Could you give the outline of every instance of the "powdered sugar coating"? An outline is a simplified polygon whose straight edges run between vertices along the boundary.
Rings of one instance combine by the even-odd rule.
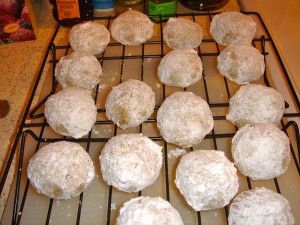
[[[249,44],[241,43],[233,43],[228,46],[223,50],[221,52],[217,59],[217,67],[220,73],[224,76],[230,79],[230,80],[239,84],[247,84],[252,81],[258,80],[264,72],[265,68],[264,58],[262,54],[254,47]]]
[[[44,111],[47,121],[53,130],[62,135],[69,136],[76,138],[79,138],[87,134],[91,130],[94,125],[96,121],[97,109],[95,105],[94,101],[89,93],[82,89],[73,87],[75,88],[68,88],[64,89],[57,93],[50,96],[47,100],[45,104],[45,111]]]
[[[55,199],[68,199],[76,196],[85,190],[87,186],[91,183],[95,176],[95,169],[92,160],[88,154],[79,144],[65,141],[52,143],[40,148],[38,152],[30,159],[27,171],[28,177],[32,185],[38,192]]]
[[[157,125],[163,138],[168,142],[178,145],[182,147],[189,147],[194,145],[200,143],[205,136],[207,134],[212,130],[214,122],[213,121],[212,113],[206,101],[200,97],[191,92],[175,92],[165,99],[163,103],[159,109],[157,115]]]
[[[57,64],[55,70],[55,76],[59,83],[63,88],[72,87],[77,87],[85,89],[89,91],[95,87],[100,81],[102,73],[102,69],[100,64],[96,57],[86,52],[73,52],[72,54],[62,57]]]
[[[213,150],[195,150],[183,156],[176,170],[176,177],[175,184],[190,206],[196,211],[205,210],[210,210],[225,207],[238,191],[239,186],[238,177],[236,173],[237,171],[233,164],[225,157],[224,152]]]
[[[85,51],[90,53],[91,54],[95,55],[103,52],[110,41],[110,34],[106,27],[99,23],[92,21],[86,21],[88,22],[83,22],[75,25],[71,28],[69,38],[70,44],[73,50],[76,51]]]
[[[105,106],[106,112],[107,117],[120,127],[123,129],[131,127],[135,127],[139,125],[145,121],[150,117],[154,110],[155,104],[155,94],[152,90],[150,86],[143,82],[142,81],[130,79],[112,88],[112,90],[109,94],[107,98]]]
[[[144,225],[152,225],[156,224],[171,225],[182,225],[184,224],[180,215],[175,208],[173,208],[171,204],[167,201],[159,197],[145,197],[141,196],[130,200],[124,203],[124,206],[120,209],[120,213],[117,219],[116,225],[137,225],[135,224]]]
[[[249,84],[243,86],[237,91],[235,95],[230,98],[229,105],[229,112],[226,116],[226,119],[230,120],[234,124],[240,127],[246,124],[263,123],[271,123],[277,126],[280,122],[285,110],[285,104],[283,96],[279,92],[272,88],[260,85],[253,84]]]
[[[287,199],[286,199],[281,195],[263,187],[261,188],[257,188],[254,190],[245,191],[240,194],[236,197],[231,205],[228,219],[229,225],[262,225],[260,224],[269,225],[291,225],[296,224],[292,214],[290,205]]]
[[[203,34],[202,29],[200,25],[190,20],[182,18],[170,18],[165,26],[163,30],[163,39],[170,48],[175,49],[189,49],[198,47],[201,43],[202,42]]]
[[[162,165],[162,147],[157,144],[147,137],[141,134],[123,134],[114,137],[109,140],[103,149],[100,156],[100,162],[101,170],[104,181],[122,191],[127,192],[137,192],[153,184],[158,176]]]
[[[158,67],[158,76],[161,82],[167,85],[181,87],[187,87],[199,81],[202,77],[202,70],[203,72],[202,62],[196,51],[192,49],[175,49],[170,52],[162,58]]]
[[[135,46],[135,45],[139,45],[145,42],[152,37],[153,33],[153,22],[144,14],[140,12],[133,10],[129,10],[121,14],[115,19],[113,21],[111,28],[111,34],[114,39],[124,45]]]
[[[243,174],[254,179],[271,179],[281,175],[287,171],[290,160],[290,144],[289,139],[285,133],[275,126],[271,124],[255,124],[253,125],[246,125],[240,128],[233,138],[232,141],[232,154],[235,164]]]
[[[214,16],[211,22],[210,31],[212,36],[217,43],[224,45],[228,45],[232,43],[251,43],[256,34],[256,24],[251,17],[239,12],[228,11],[218,14]]]

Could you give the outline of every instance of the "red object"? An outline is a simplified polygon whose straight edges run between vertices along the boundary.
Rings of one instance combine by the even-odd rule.
[[[5,44],[17,41],[21,41],[34,40],[35,38],[35,34],[32,25],[30,15],[28,9],[25,4],[24,0],[23,1],[11,0],[0,0],[0,44]]]
[[[22,11],[21,12],[21,18],[23,18],[27,20],[27,21],[31,21],[28,9],[27,7],[23,7]]]
[[[33,30],[28,29],[24,28],[20,27],[22,28],[20,28],[15,32],[10,35],[10,38],[12,38],[17,41],[22,41],[31,40],[35,39],[35,35]]]
[[[14,17],[10,15],[6,14],[0,12],[0,23],[6,23],[6,24],[15,22],[16,20],[17,22],[17,18]]]
[[[0,0],[0,12],[4,14],[10,15],[14,17],[18,17],[18,15],[17,15],[21,7],[21,3],[20,5],[17,0]]]

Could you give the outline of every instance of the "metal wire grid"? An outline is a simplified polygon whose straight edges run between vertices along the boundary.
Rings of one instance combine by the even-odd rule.
[[[1,183],[0,190],[2,191],[7,175],[12,163],[12,160],[18,148],[18,143],[20,138],[20,151],[18,155],[19,160],[16,183],[16,188],[13,207],[12,218],[12,224],[21,224],[24,208],[29,187],[29,182],[24,172],[27,158],[24,162],[24,154],[27,149],[26,144],[29,138],[33,140],[36,152],[42,144],[64,140],[72,141],[84,144],[87,152],[89,152],[91,144],[96,143],[106,143],[110,137],[94,137],[91,131],[86,137],[79,139],[73,139],[58,136],[54,137],[45,135],[45,130],[49,128],[43,113],[43,106],[48,96],[56,92],[57,88],[53,72],[51,80],[52,84],[50,93],[29,113],[29,110],[45,64],[48,57],[52,53],[53,61],[51,59],[53,71],[58,60],[57,55],[57,51],[65,50],[64,54],[68,54],[70,49],[69,45],[57,46],[53,44],[57,33],[60,28],[59,25],[50,43],[32,94],[27,107],[9,159]],[[142,53],[139,55],[125,55],[126,47],[118,43],[110,43],[109,46],[122,47],[122,54],[114,56],[106,56],[106,51],[98,58],[102,66],[108,61],[115,60],[121,60],[121,64],[119,78],[119,83],[123,82],[123,73],[124,63],[126,60],[137,59],[141,60],[140,79],[143,81],[145,77],[144,64],[146,59],[161,59],[166,53],[162,36],[160,36],[159,40],[149,41],[142,45]],[[253,41],[253,45],[260,49],[266,60],[268,53],[265,49],[265,43],[269,42],[273,47],[282,69],[286,77],[293,99],[296,103],[298,109],[294,112],[285,114],[283,118],[292,117],[300,117],[300,106],[299,101],[277,50],[264,23],[259,15],[255,13],[246,13],[258,18],[264,29],[267,35]],[[159,134],[149,137],[153,140],[163,143],[164,165],[163,171],[165,196],[166,200],[171,201],[170,188],[170,182],[172,182],[169,177],[170,173],[168,154],[168,150],[171,146],[165,142]],[[286,133],[288,129],[293,129],[295,134],[295,140],[297,144],[296,152],[293,147],[291,147],[292,156],[299,175],[300,171],[297,156],[299,157],[299,133],[297,123],[292,121],[289,122],[281,121],[282,128]],[[210,89],[205,78],[201,80],[204,91],[204,98],[212,109],[217,108],[228,108],[228,102],[212,102],[210,99]],[[214,128],[212,132],[205,137],[206,140],[210,140],[214,149],[218,149],[218,140],[225,138],[232,138],[235,133],[236,129],[232,132],[217,133]],[[112,210],[113,188],[109,185],[108,190],[106,216],[103,220],[108,225],[112,224]],[[198,53],[202,60],[206,57],[217,56],[220,52],[220,46],[211,39],[204,39],[202,44],[211,44],[215,45],[216,51],[208,52],[202,52],[200,47],[198,47]],[[119,129],[110,121],[102,117],[97,119],[95,126],[100,126],[109,125],[113,126],[113,132],[111,136],[115,136],[119,133]],[[84,201],[84,194],[81,194],[78,200],[77,206],[76,224],[81,224],[81,219],[82,205]],[[50,198],[47,212],[45,218],[45,220],[40,223],[51,224],[51,214],[54,200]],[[199,14],[176,14],[177,17],[188,16],[194,20],[198,17],[208,17],[211,21],[213,14],[205,13]],[[145,46],[159,46],[160,50],[160,54],[152,55],[145,53]],[[134,131],[142,133],[145,124],[156,124],[156,118],[152,117]],[[231,95],[230,85],[224,77],[224,83],[228,100]],[[199,225],[203,223],[202,212],[195,212],[197,219],[195,224]],[[213,121],[226,121],[225,115],[215,115]],[[162,84],[162,101],[167,97],[167,87]],[[266,86],[270,86],[267,71],[264,72],[264,82]],[[278,181],[275,177],[274,182],[277,192],[280,193],[280,186]],[[96,104],[98,99],[99,87],[97,87],[94,95]],[[105,109],[100,107],[97,111],[99,115],[105,113]],[[227,221],[228,213],[228,207],[224,207],[225,219]],[[100,20],[108,20],[108,29],[112,18],[97,18]],[[249,189],[252,189],[251,179],[246,178]],[[28,116],[33,120],[30,124],[24,123]],[[162,34],[163,23],[159,23],[160,34]],[[203,76],[206,77],[205,63],[204,68]],[[160,105],[155,106],[155,114]],[[139,191],[138,196],[143,195],[143,191]],[[22,181],[26,183],[21,189]],[[192,151],[193,147],[188,150]],[[285,106],[288,107],[288,102]]]

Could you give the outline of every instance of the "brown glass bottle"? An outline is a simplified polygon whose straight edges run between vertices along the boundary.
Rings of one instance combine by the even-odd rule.
[[[184,6],[190,9],[202,11],[206,11],[215,10],[220,8],[224,6],[228,3],[229,0],[179,0],[180,3]]]
[[[51,4],[53,4],[53,15],[55,19],[60,25],[65,26],[72,26],[80,21],[75,19],[78,18],[93,18],[93,4],[92,0],[50,0]],[[72,20],[64,20],[66,19],[74,19]]]

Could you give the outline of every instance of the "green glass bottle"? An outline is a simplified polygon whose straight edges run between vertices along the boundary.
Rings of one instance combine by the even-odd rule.
[[[161,14],[161,17],[157,16],[153,17],[150,18],[158,23],[160,20],[164,21],[168,20],[170,16],[167,15],[170,15],[175,14],[177,10],[177,4],[176,0],[149,0],[148,3],[147,8],[148,6],[148,13],[150,16],[159,15]],[[167,16],[164,16],[165,15]]]

